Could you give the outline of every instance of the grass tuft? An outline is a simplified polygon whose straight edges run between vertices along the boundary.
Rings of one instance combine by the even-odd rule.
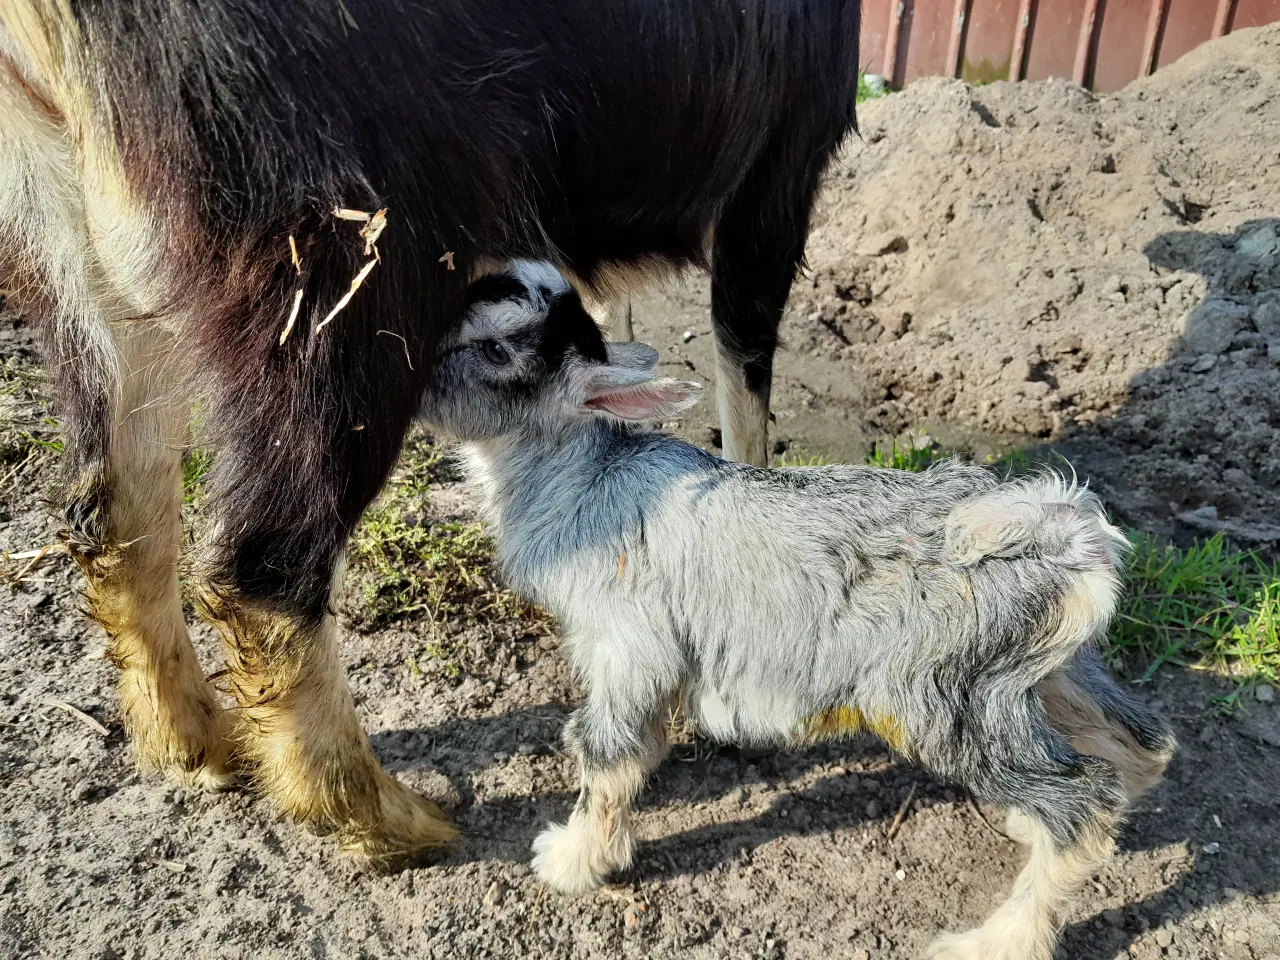
[[[827,458],[821,455],[807,455],[802,452],[789,450],[780,455],[777,466],[784,468],[813,467],[828,466],[830,462]]]
[[[1252,553],[1230,550],[1220,534],[1186,549],[1162,545],[1148,535],[1136,533],[1130,535],[1135,549],[1126,570],[1127,590],[1108,642],[1113,660],[1144,668],[1143,680],[1149,679],[1163,663],[1211,671],[1235,682],[1235,690],[1216,701],[1223,710],[1238,706],[1241,695],[1261,683],[1280,683],[1280,569]]]
[[[399,467],[379,503],[369,510],[352,538],[350,552],[352,574],[363,601],[363,615],[374,626],[404,619],[424,619],[432,625],[433,639],[426,650],[432,657],[457,666],[456,631],[446,627],[485,626],[525,619],[528,632],[539,632],[546,616],[499,584],[492,542],[478,522],[432,521],[425,515],[433,484],[455,480],[457,472],[446,455],[420,434],[410,441]]]
[[[906,440],[900,445],[898,439],[892,439],[887,446],[882,442],[876,444],[867,460],[869,465],[883,468],[916,472],[923,471],[933,463],[950,455],[949,453],[928,445],[918,449],[912,440]]]
[[[893,92],[882,77],[869,75],[865,72],[860,72],[858,78],[856,100],[858,104],[883,97]]]
[[[212,465],[212,453],[205,448],[193,447],[188,450],[182,459],[183,477],[183,503],[185,507],[198,511],[204,500],[206,477]]]

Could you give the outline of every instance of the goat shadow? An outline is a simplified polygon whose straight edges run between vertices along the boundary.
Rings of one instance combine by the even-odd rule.
[[[1187,314],[1184,328],[1164,364],[1139,372],[1130,381],[1129,399],[1117,412],[1055,445],[1092,482],[1120,519],[1183,546],[1216,533],[1270,561],[1280,556],[1280,486],[1280,302],[1280,216],[1244,221],[1229,234],[1187,229],[1159,234],[1142,249],[1166,298],[1193,273],[1203,280],[1205,295]],[[1151,850],[1184,843],[1188,856],[1166,888],[1120,911],[1067,927],[1061,948],[1068,956],[1092,956],[1085,944],[1111,957],[1147,929],[1177,921],[1235,891],[1270,900],[1280,885],[1280,708],[1253,703],[1234,716],[1209,721],[1202,711],[1210,692],[1225,692],[1226,685],[1178,671],[1158,678],[1161,699],[1171,705],[1187,704],[1191,708],[1174,720],[1181,745],[1165,781],[1152,797],[1157,809],[1133,825]],[[1202,209],[1170,210],[1186,226],[1200,221]]]
[[[636,805],[639,816],[656,807],[714,801],[737,795],[755,815],[738,822],[678,833],[639,850],[636,878],[645,880],[699,872],[737,857],[743,846],[754,846],[782,836],[839,830],[890,819],[913,784],[922,803],[954,802],[964,797],[964,791],[939,784],[918,768],[894,762],[884,746],[862,737],[781,752],[753,753],[704,741],[676,745],[650,778]],[[433,728],[381,731],[370,738],[386,768],[394,772],[430,767],[447,776],[461,798],[455,815],[465,835],[479,839],[464,856],[527,859],[530,843],[548,819],[565,819],[576,798],[576,790],[531,790],[491,799],[477,797],[466,776],[504,763],[511,756],[558,752],[558,735],[572,708],[568,705],[546,704],[491,717],[458,719]],[[779,785],[801,779],[814,781],[804,791],[773,793]],[[771,793],[766,805],[755,801],[763,788]],[[706,848],[711,838],[719,852],[709,857]],[[880,810],[868,815],[872,800]]]
[[[1242,224],[1230,235],[1185,230],[1161,234],[1143,249],[1164,296],[1177,284],[1168,278],[1193,273],[1202,277],[1208,294],[1188,315],[1185,329],[1165,363],[1132,377],[1129,400],[1111,416],[1026,452],[1032,462],[1057,450],[1102,494],[1118,520],[1182,544],[1218,531],[1243,546],[1276,555],[1280,531],[1249,517],[1280,517],[1280,444],[1267,446],[1267,431],[1280,422],[1280,219],[1267,217]],[[1170,848],[1186,850],[1165,866],[1175,874],[1164,889],[1139,902],[1067,926],[1058,956],[1111,958],[1148,929],[1179,920],[1231,889],[1269,898],[1280,885],[1280,717],[1206,720],[1202,709],[1215,689],[1213,679],[1163,671],[1154,679],[1152,691],[1165,704],[1191,703],[1191,709],[1172,718],[1182,745],[1163,784],[1137,804],[1121,837],[1121,848],[1154,856]],[[914,783],[921,803],[964,802],[964,791],[938,783],[916,767],[896,763],[876,743],[855,739],[752,759],[731,748],[677,748],[651,779],[638,804],[639,816],[654,806],[755,795],[758,787],[805,779],[804,790],[773,794],[766,806],[735,822],[694,827],[639,845],[630,877],[642,882],[707,872],[742,860],[744,850],[783,836],[831,833],[879,824],[885,831]],[[462,719],[430,729],[386,731],[372,737],[375,748],[391,770],[435,766],[463,793],[457,818],[470,843],[463,857],[527,860],[530,843],[546,820],[566,817],[575,795],[570,791],[532,791],[478,802],[465,774],[490,766],[494,755],[535,739],[534,753],[553,750],[569,707],[549,704],[494,717]],[[1154,459],[1150,454],[1162,435],[1174,437]],[[987,905],[975,904],[972,921],[981,920]],[[1210,856],[1206,848],[1234,854]],[[862,781],[879,783],[874,794]]]

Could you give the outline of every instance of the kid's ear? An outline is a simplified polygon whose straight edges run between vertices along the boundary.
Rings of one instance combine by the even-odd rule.
[[[659,360],[659,352],[648,344],[637,342],[617,342],[609,341],[605,345],[609,365],[651,372],[656,368]]]
[[[584,406],[588,410],[602,411],[627,422],[647,422],[671,419],[693,406],[701,396],[702,386],[694,382],[668,378],[656,378],[646,371],[611,365],[591,368],[586,376]]]

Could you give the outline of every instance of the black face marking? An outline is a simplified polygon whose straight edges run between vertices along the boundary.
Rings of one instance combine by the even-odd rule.
[[[589,360],[603,364],[608,361],[604,338],[595,322],[585,309],[576,291],[569,291],[551,301],[538,352],[549,373],[559,369],[568,353],[572,351]]]
[[[514,300],[526,303],[530,302],[530,296],[526,285],[516,278],[508,274],[488,274],[474,281],[468,289],[468,306],[481,304],[498,303]]]

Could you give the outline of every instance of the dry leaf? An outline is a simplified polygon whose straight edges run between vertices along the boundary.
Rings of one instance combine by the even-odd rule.
[[[353,279],[349,290],[322,321],[316,327],[317,332],[325,327],[340,311],[346,307],[372,270],[378,263],[378,259],[372,259],[366,263],[357,275]]]
[[[301,275],[301,261],[299,256],[295,239],[293,235],[289,235],[289,240],[292,262],[298,275]]]
[[[299,313],[304,291],[302,289],[298,289],[295,294],[293,306],[289,317],[279,339],[279,345],[283,346],[289,337],[293,329]]]
[[[372,215],[367,212],[352,209],[342,208],[336,208],[331,212],[335,218],[352,221],[363,222],[367,222],[371,219]]]
[[[364,253],[367,258],[371,253],[377,255],[376,243],[387,224],[387,208],[382,208],[374,214],[360,231],[360,236],[364,238],[366,243]]]
[[[446,263],[448,271],[452,271],[455,270],[454,257],[454,251],[447,251],[439,258],[438,262]]]

